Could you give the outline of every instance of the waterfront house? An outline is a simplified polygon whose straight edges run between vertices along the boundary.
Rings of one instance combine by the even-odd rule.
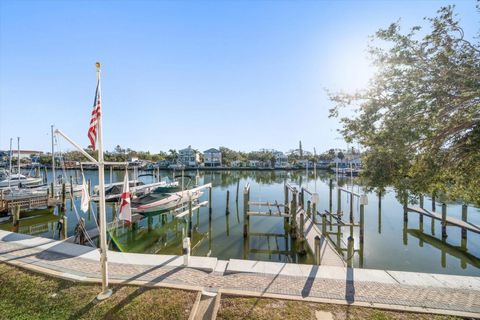
[[[210,148],[212,149],[205,150],[204,153],[204,166],[207,167],[218,167],[222,166],[222,155],[220,151],[214,148]]]
[[[282,152],[278,151],[274,151],[273,154],[275,158],[274,168],[289,168],[290,166],[290,164],[288,162],[288,156],[286,155]]]
[[[187,148],[179,150],[179,154],[178,159],[180,163],[188,167],[196,167],[199,165],[200,161],[199,153],[195,150],[190,147],[192,146],[188,146]]]
[[[260,167],[262,166],[262,162],[258,160],[249,160],[248,163],[248,167],[255,168]]]
[[[234,168],[242,167],[244,166],[244,162],[239,160],[235,160],[231,162],[231,167],[236,167]]]

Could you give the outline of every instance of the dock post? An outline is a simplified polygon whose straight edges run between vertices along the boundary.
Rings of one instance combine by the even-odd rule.
[[[467,206],[468,205],[464,204],[462,206],[462,221],[467,222]],[[463,239],[467,239],[467,230],[466,228],[462,228],[461,231],[461,238]]]
[[[322,232],[325,236],[327,232],[326,229],[327,220],[326,215],[325,213],[321,215],[322,217]]]
[[[67,216],[65,215],[63,215],[61,221],[62,219],[62,227],[61,236],[61,240],[64,240],[68,238],[68,231],[67,220]]]
[[[296,233],[297,225],[296,221],[297,205],[297,192],[295,191],[294,190],[293,194],[291,206],[291,234],[292,238],[296,238]]]
[[[61,211],[65,211],[66,207],[66,186],[64,182],[62,184],[62,200]]]
[[[432,195],[432,212],[435,212],[436,210],[436,192],[433,192]]]
[[[82,245],[86,244],[85,243],[86,235],[85,221],[83,217],[81,217],[79,222],[80,226],[79,244]]]
[[[312,203],[312,208],[311,212],[312,222],[315,223],[316,223],[317,209],[316,201]]]
[[[307,202],[307,212],[306,210],[307,217],[311,217],[311,202],[309,199]]]
[[[244,204],[244,237],[246,237],[248,236],[249,222],[249,218],[248,214],[249,208],[249,186],[245,187],[243,196]]]
[[[350,223],[353,223],[354,220],[353,215],[353,210],[354,204],[353,206],[354,198],[353,193],[350,193]]]
[[[227,190],[226,195],[226,215],[230,214],[229,213],[229,196],[230,198],[229,194],[230,196],[229,190]]]
[[[419,202],[420,208],[422,208],[423,210],[424,206],[424,197],[425,196],[421,195],[419,197]]]
[[[348,240],[347,247],[347,267],[352,268],[353,264],[354,245],[354,240],[352,236],[349,236],[347,242]]]
[[[364,241],[364,204],[360,204],[360,228],[359,237],[360,243],[363,243]]]
[[[332,213],[333,213],[332,210],[333,206],[332,201],[333,183],[333,179],[330,179],[329,182],[329,212]]]
[[[239,184],[240,178],[237,179],[236,195],[236,202],[238,205],[239,191]]]
[[[191,238],[192,236],[192,202],[191,195],[189,192],[189,204],[188,208],[189,212],[188,221],[188,238]]]
[[[183,239],[182,246],[183,260],[183,264],[184,266],[188,266],[190,261],[190,256],[191,244],[190,237],[186,237]]]
[[[341,214],[341,190],[342,189],[338,188],[337,195],[337,215],[340,216]]]
[[[211,214],[212,210],[212,187],[209,187],[209,196],[208,194],[209,201],[208,199],[209,205],[209,214]]]
[[[20,215],[20,206],[18,205],[13,208],[13,223],[12,225],[13,229],[12,231],[14,232],[18,232],[19,227]]]
[[[304,208],[304,188],[301,188],[299,197],[298,202],[299,207]]]
[[[285,183],[284,188],[284,202],[285,206],[288,206],[289,202],[289,190],[287,186],[286,185]]]
[[[317,265],[321,265],[321,240],[319,236],[317,235],[314,240],[314,244],[315,264]]]
[[[52,198],[55,197],[54,186],[53,182],[51,182],[50,186]]]
[[[408,222],[408,200],[407,196],[405,196],[403,202],[404,221],[404,222]]]
[[[304,222],[305,216],[303,212],[300,215],[300,221],[299,234],[300,240],[299,253],[303,253],[304,251]]]
[[[447,215],[447,208],[445,203],[443,203],[442,206],[442,238],[446,238],[447,237],[446,226],[447,228],[447,223],[446,219]]]
[[[70,193],[73,199],[73,178],[70,174]]]
[[[88,191],[89,195],[92,195],[91,180],[92,179],[88,179]]]

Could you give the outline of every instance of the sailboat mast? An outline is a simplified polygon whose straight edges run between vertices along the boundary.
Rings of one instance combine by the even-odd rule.
[[[12,174],[12,159],[13,155],[12,148],[12,138],[10,138],[10,144],[9,161],[9,170],[8,185],[9,189],[11,185],[11,179],[10,175]]]
[[[99,203],[100,223],[100,240],[102,280],[102,292],[97,297],[97,299],[102,300],[107,298],[113,293],[108,287],[108,275],[107,252],[106,216],[105,203],[105,184],[104,165],[103,142],[102,126],[103,110],[102,110],[97,120],[98,137],[98,161],[99,193],[100,199]],[[96,103],[102,104],[101,99],[100,75],[100,63],[96,62],[97,71],[98,91],[98,95],[97,99],[101,100]]]
[[[18,150],[17,148],[18,154],[17,152],[18,156],[18,172],[16,173],[20,174],[20,137],[17,137],[17,146]]]
[[[54,187],[56,184],[56,180],[55,165],[55,161],[54,144],[54,127],[55,126],[51,125],[51,137],[52,161],[52,169],[53,181]]]

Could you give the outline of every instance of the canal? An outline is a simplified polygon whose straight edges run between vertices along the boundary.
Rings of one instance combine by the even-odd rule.
[[[303,254],[298,254],[299,242],[289,237],[282,218],[272,217],[251,217],[248,239],[243,237],[243,188],[248,182],[251,188],[250,201],[284,201],[284,182],[319,193],[318,212],[329,210],[329,180],[333,178],[334,184],[361,194],[365,193],[364,188],[356,184],[356,179],[336,177],[324,171],[317,171],[316,178],[313,172],[299,171],[245,171],[185,171],[185,181],[199,182],[199,184],[212,183],[212,210],[210,214],[208,207],[195,210],[192,217],[192,255],[209,256],[227,259],[231,258],[304,263],[312,263],[313,259],[310,250]],[[368,203],[365,207],[365,225],[363,250],[354,254],[354,266],[367,268],[480,276],[480,235],[469,231],[466,243],[461,244],[461,228],[447,226],[448,238],[441,240],[441,221],[435,221],[432,229],[430,218],[424,217],[424,229],[420,230],[418,213],[409,213],[408,223],[404,224],[403,205],[396,199],[394,190],[388,189],[379,200],[377,193],[367,193]],[[170,214],[151,213],[134,225],[109,231],[109,244],[111,249],[120,251],[159,254],[181,254],[182,233],[186,225],[183,219],[176,219]],[[57,228],[58,208],[51,213],[46,213],[39,217],[21,221],[19,232],[58,239],[59,235]],[[68,235],[72,236],[79,217],[85,218],[87,230],[96,227],[96,205],[88,213],[80,212],[80,199],[76,198],[73,202],[67,201]],[[337,227],[327,228],[333,241],[339,240],[340,246],[345,249],[350,227],[341,227],[338,235]],[[480,209],[468,206],[468,221],[480,226]],[[461,218],[461,203],[448,202],[448,216]],[[341,199],[345,222],[348,215],[350,197],[344,195]],[[98,184],[97,171],[85,171],[85,179],[91,179],[93,186]],[[113,171],[113,182],[123,181],[124,171]],[[359,227],[353,229],[355,249],[359,249]],[[354,221],[359,221],[359,202],[354,200]],[[114,206],[110,203],[107,207],[107,221],[112,221]],[[333,212],[337,205],[337,191],[332,192]],[[162,178],[172,177],[172,171],[160,171]],[[143,182],[153,182],[153,176],[141,176]],[[431,198],[425,198],[425,208],[431,208]],[[229,207],[225,206],[227,189],[230,194]],[[10,230],[11,224],[1,224],[0,229]],[[66,171],[67,182],[70,175],[75,176],[75,171]],[[200,200],[208,200],[208,190]],[[237,184],[239,191],[238,204],[236,200]],[[258,207],[251,207],[252,211],[260,211]],[[106,183],[110,179],[107,170]]]

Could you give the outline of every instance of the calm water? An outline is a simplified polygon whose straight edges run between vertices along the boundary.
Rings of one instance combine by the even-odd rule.
[[[210,216],[208,208],[201,208],[192,214],[192,255],[213,256],[223,259],[233,258],[306,263],[312,263],[311,252],[301,255],[295,253],[299,243],[286,236],[283,218],[250,217],[250,236],[247,242],[243,236],[243,187],[249,182],[251,187],[250,201],[284,201],[283,185],[285,181],[319,193],[320,201],[317,207],[320,213],[329,208],[329,179],[333,177],[334,183],[362,194],[364,190],[348,177],[336,181],[334,176],[318,170],[316,181],[312,172],[300,171],[291,172],[275,171],[207,171],[198,173],[199,184],[213,183],[212,212]],[[367,268],[442,273],[480,276],[480,235],[469,232],[466,247],[462,248],[460,227],[447,226],[448,239],[441,241],[441,226],[439,221],[434,222],[434,234],[432,234],[431,219],[424,217],[424,232],[419,231],[419,214],[409,213],[408,225],[403,224],[403,206],[397,201],[393,190],[387,190],[380,201],[376,193],[368,193],[368,204],[365,208],[365,233],[362,258],[357,252],[354,257],[354,266]],[[139,252],[165,254],[181,254],[181,242],[185,224],[182,219],[175,219],[169,214],[154,214],[127,228],[122,228],[110,233],[110,245],[112,249],[128,252]],[[55,238],[59,237],[56,227],[57,215],[44,214],[41,218],[34,218],[20,225],[20,232]],[[337,227],[328,228],[333,241],[340,239],[340,246],[344,249],[351,229],[343,226],[338,237]],[[95,228],[95,205],[89,213],[80,212],[79,199],[75,199],[79,216],[86,219],[87,229]],[[68,234],[72,236],[77,220],[77,215],[67,200]],[[480,212],[478,208],[468,207],[468,221],[480,225]],[[461,204],[448,202],[448,215],[461,218]],[[345,213],[344,221],[348,220],[349,197],[342,195],[342,208]],[[85,171],[85,177],[92,180],[92,185],[98,184],[97,171]],[[123,181],[123,171],[115,171],[113,175],[113,181]],[[359,203],[354,200],[354,220],[359,221]],[[353,229],[355,249],[359,249],[358,228]],[[337,192],[333,189],[333,212],[337,210]],[[112,221],[113,204],[107,207],[107,220]],[[230,190],[230,202],[227,214],[226,201],[226,191]],[[240,192],[238,205],[235,200],[238,182]],[[425,208],[431,208],[431,199],[425,198]],[[195,180],[196,172],[186,170],[185,175],[190,175]],[[140,177],[144,182],[152,182],[152,177]],[[161,177],[172,176],[172,172],[161,172]],[[208,200],[208,191],[202,196],[201,201]],[[67,172],[67,176],[75,176],[75,172]],[[3,224],[0,228],[9,229],[8,225]],[[437,202],[437,212],[442,205]],[[251,207],[252,212],[261,208]],[[106,171],[106,183],[110,179]]]

